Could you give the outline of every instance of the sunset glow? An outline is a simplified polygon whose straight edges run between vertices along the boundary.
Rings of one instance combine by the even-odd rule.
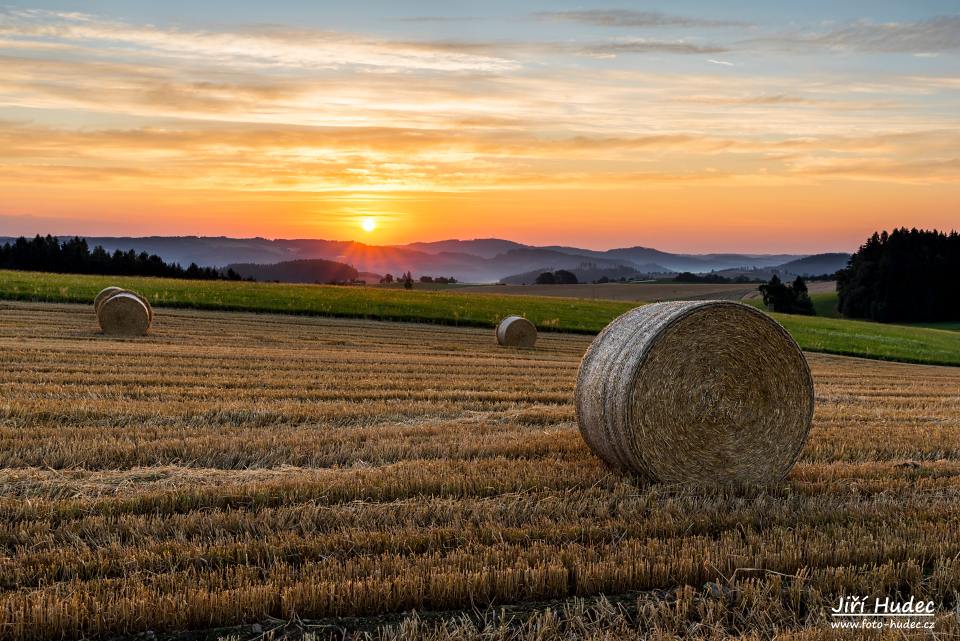
[[[803,9],[778,10],[761,1],[737,6],[688,1],[669,4],[669,14],[594,3],[496,2],[482,4],[374,3],[353,10],[328,3],[213,3],[179,17],[148,2],[19,2],[0,10],[0,234],[211,235],[351,239],[376,231],[376,243],[496,236],[537,244],[575,243],[598,248],[640,244],[675,251],[850,251],[875,229],[900,225],[955,228],[960,200],[960,19],[951,3],[806,3]],[[357,217],[358,208],[384,215]]]

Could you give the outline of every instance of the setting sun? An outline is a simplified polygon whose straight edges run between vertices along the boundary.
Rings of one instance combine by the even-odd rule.
[[[360,225],[362,229],[366,232],[373,232],[377,226],[377,222],[375,218],[371,217],[365,217],[360,220]]]

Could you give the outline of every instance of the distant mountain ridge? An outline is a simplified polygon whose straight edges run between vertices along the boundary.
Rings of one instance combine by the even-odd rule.
[[[650,272],[654,268],[667,272],[688,271],[698,273],[726,270],[747,270],[771,268],[802,260],[797,266],[818,274],[816,256],[830,256],[822,261],[822,265],[845,264],[847,254],[826,254],[813,256],[789,254],[676,254],[641,246],[617,248],[603,251],[561,246],[533,246],[497,238],[422,242],[391,246],[370,245],[358,242],[315,239],[285,239],[206,237],[152,237],[86,237],[90,245],[101,245],[109,251],[133,249],[159,255],[167,262],[219,267],[238,264],[263,265],[302,260],[319,259],[347,264],[360,272],[376,274],[411,272],[415,275],[451,276],[462,282],[490,283],[519,274],[560,269],[577,269],[587,265],[587,269]],[[0,238],[0,243],[13,239]]]
[[[787,272],[805,276],[821,275],[834,273],[840,269],[846,267],[850,258],[850,254],[840,253],[825,253],[805,257],[782,264],[779,268]]]
[[[462,240],[449,240],[430,242],[419,242],[411,243],[405,246],[412,249],[429,253],[440,253],[445,252],[464,253],[485,258],[493,258],[500,254],[516,249],[527,248],[528,246],[512,241],[492,238],[484,239]]]
[[[758,267],[749,269],[735,268],[716,271],[719,275],[730,278],[735,278],[739,276],[747,276],[753,279],[769,280],[775,273],[783,280],[792,280],[797,276],[807,277],[828,275],[833,274],[846,267],[850,258],[850,254],[840,253],[825,253],[810,256],[767,267]]]

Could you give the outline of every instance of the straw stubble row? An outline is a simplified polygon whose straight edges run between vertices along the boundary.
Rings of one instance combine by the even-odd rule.
[[[308,618],[406,611],[424,605],[457,609],[652,589],[683,593],[672,618],[646,606],[636,613],[632,628],[682,635],[691,629],[731,632],[742,617],[786,630],[822,632],[820,616],[841,594],[914,594],[936,600],[941,611],[952,609],[960,576],[955,530],[960,502],[960,370],[810,356],[818,397],[816,420],[799,464],[781,485],[747,491],[644,484],[609,471],[580,440],[571,399],[579,360],[590,338],[544,333],[536,351],[496,349],[487,330],[244,314],[169,312],[149,342],[105,342],[89,335],[84,315],[63,306],[5,304],[0,316],[0,388],[0,452],[0,638],[37,639],[161,632],[294,616]],[[786,596],[749,607],[739,598],[704,599],[706,581],[724,583],[739,566],[765,570],[737,573],[737,590],[756,590]],[[358,383],[383,392],[374,404],[358,396]]]

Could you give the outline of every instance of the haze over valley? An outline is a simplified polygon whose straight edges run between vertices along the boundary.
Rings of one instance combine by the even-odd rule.
[[[603,251],[564,246],[533,246],[497,238],[419,242],[403,245],[373,245],[354,241],[210,237],[86,237],[90,247],[100,245],[109,252],[133,250],[157,255],[169,262],[221,268],[233,267],[244,276],[251,276],[259,280],[286,280],[292,282],[324,282],[341,278],[328,277],[330,267],[326,260],[354,267],[361,278],[403,273],[452,277],[462,282],[479,283],[509,282],[518,284],[532,281],[539,272],[565,269],[578,272],[582,280],[594,280],[602,274],[614,278],[685,272],[702,273],[730,270],[733,275],[758,269],[762,278],[770,268],[797,275],[818,275],[832,273],[846,264],[848,254],[834,253],[809,256],[801,254],[750,254],[728,253],[691,254],[672,253],[641,246],[616,248]],[[313,268],[300,262],[294,270],[256,269],[252,267],[320,259]],[[14,239],[0,237],[0,244]]]

